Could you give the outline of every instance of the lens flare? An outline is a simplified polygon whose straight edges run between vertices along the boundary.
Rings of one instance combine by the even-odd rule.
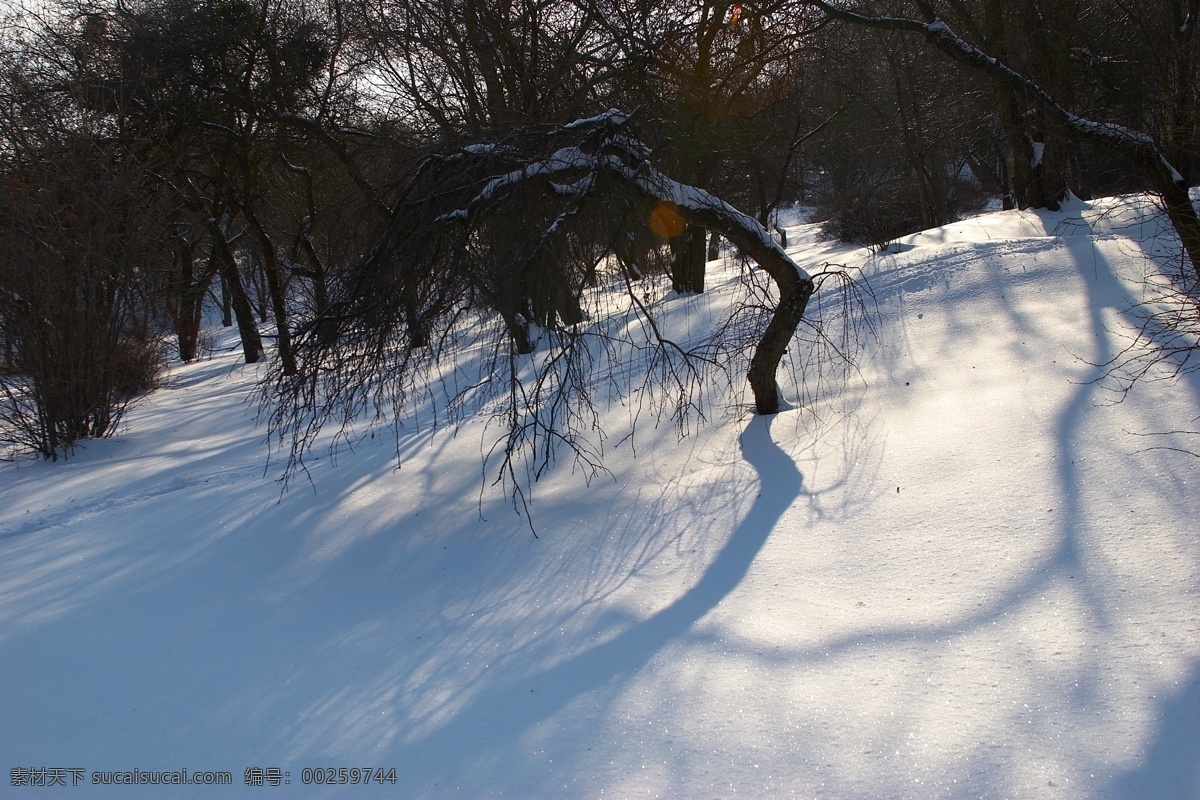
[[[669,239],[679,235],[683,231],[685,222],[675,203],[668,201],[660,201],[651,213],[649,223],[651,230],[657,235],[663,238]]]

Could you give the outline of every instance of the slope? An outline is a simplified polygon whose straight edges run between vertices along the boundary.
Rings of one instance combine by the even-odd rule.
[[[1147,276],[1162,271],[1171,252],[1157,218],[1138,197],[1074,205],[1059,213],[1003,212],[902,239],[880,255],[828,246],[808,226],[790,231],[797,261],[838,261],[865,274],[877,300],[877,333],[847,390],[769,419],[752,417],[739,393],[712,395],[708,423],[680,442],[671,426],[642,426],[634,443],[606,447],[611,477],[586,485],[564,464],[535,487],[538,539],[479,471],[484,417],[452,429],[426,424],[370,439],[312,465],[312,481],[282,494],[248,401],[258,374],[228,351],[174,370],[172,382],[132,412],[120,438],[90,444],[65,464],[0,463],[0,755],[9,769],[83,768],[83,786],[53,790],[9,786],[5,796],[571,797],[1066,798],[1200,797],[1200,544],[1189,435],[1137,436],[1192,428],[1200,403],[1192,380],[1141,383],[1120,403],[1096,380],[1136,327]],[[672,326],[699,330],[743,291],[736,264],[714,264],[713,290],[700,297],[663,298]],[[233,787],[92,786],[93,771],[228,770]],[[396,784],[305,785],[305,768],[394,767]],[[280,769],[286,788],[244,786],[247,768]],[[615,430],[632,412],[618,403],[608,412]]]

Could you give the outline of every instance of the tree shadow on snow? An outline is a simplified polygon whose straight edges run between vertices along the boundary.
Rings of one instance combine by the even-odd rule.
[[[747,513],[698,581],[670,605],[603,642],[541,671],[516,673],[507,684],[483,688],[445,724],[411,746],[415,749],[433,754],[446,751],[484,730],[504,749],[516,746],[521,736],[583,696],[599,690],[599,697],[614,698],[620,688],[670,643],[683,636],[739,586],[783,514],[805,490],[803,477],[791,457],[771,439],[772,417],[752,417],[740,438],[741,456],[755,469],[759,491]],[[418,764],[423,759],[411,752],[406,759]]]
[[[1179,690],[1161,701],[1157,714],[1158,724],[1152,740],[1138,766],[1116,777],[1109,785],[1103,796],[1112,800],[1122,800],[1136,798],[1200,798],[1200,662],[1193,665],[1191,674],[1186,682]]]

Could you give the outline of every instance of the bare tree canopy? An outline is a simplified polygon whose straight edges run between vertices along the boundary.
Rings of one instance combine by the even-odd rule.
[[[183,361],[203,357],[206,313],[237,329],[246,363],[271,361],[268,400],[276,434],[300,457],[329,419],[347,420],[374,401],[402,407],[420,372],[450,350],[467,323],[510,363],[552,352],[563,354],[535,380],[577,400],[589,295],[622,293],[643,321],[681,408],[707,356],[670,340],[648,312],[644,276],[664,274],[676,296],[700,296],[723,243],[754,264],[771,297],[735,337],[756,410],[767,415],[783,408],[775,377],[821,283],[787,257],[784,218],[820,218],[825,235],[876,248],[911,232],[949,223],[999,197],[1007,207],[1054,207],[1074,189],[1082,196],[1149,190],[1161,198],[1196,276],[1200,260],[1200,223],[1188,191],[1200,168],[1200,55],[1197,0],[880,0],[833,1],[531,0],[500,4],[471,0],[270,0],[54,0],[31,10],[7,10],[0,26],[0,201],[6,214],[0,280],[0,332],[10,418],[39,429],[49,401],[33,382],[40,357],[60,347],[38,329],[89,327],[55,383],[82,397],[83,386],[104,387],[67,426],[83,437],[111,432],[127,395],[154,383],[151,369],[131,381],[116,377],[116,362],[159,352],[148,345],[169,336]],[[510,403],[552,438],[573,423],[540,391]],[[21,438],[51,458],[72,435],[27,433]],[[499,380],[520,396],[515,371]]]
[[[637,228],[662,243],[691,223],[722,234],[761,267],[775,284],[779,300],[750,357],[748,377],[758,413],[773,414],[782,407],[775,374],[815,288],[813,278],[793,261],[757,221],[704,190],[678,182],[657,169],[646,146],[629,133],[629,115],[613,110],[563,126],[519,131],[498,142],[479,143],[432,154],[416,163],[400,188],[386,229],[364,262],[348,277],[346,293],[296,335],[297,375],[277,374],[272,429],[299,462],[326,421],[345,421],[373,402],[400,409],[419,389],[422,358],[452,343],[460,328],[492,330],[507,367],[493,367],[484,380],[508,387],[506,460],[537,431],[544,437],[559,438],[587,406],[588,374],[578,366],[590,334],[582,301],[584,290],[602,283],[601,264],[618,264],[624,277],[613,288],[626,293],[653,333],[649,344],[666,368],[662,377],[675,403],[684,404],[702,356],[662,336],[629,280],[643,254],[629,248]],[[546,350],[531,379],[517,364],[540,349]]]

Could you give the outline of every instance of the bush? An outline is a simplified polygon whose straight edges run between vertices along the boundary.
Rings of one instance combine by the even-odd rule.
[[[120,159],[101,141],[67,137],[47,144],[41,158],[11,165],[0,177],[0,325],[4,332],[5,377],[0,383],[0,445],[34,450],[49,460],[69,453],[78,440],[112,435],[131,400],[157,385],[165,353],[145,307],[140,284],[162,253],[162,208],[155,183],[137,163]]]
[[[51,461],[70,453],[79,440],[112,435],[130,404],[145,392],[158,387],[165,362],[165,344],[145,332],[90,330],[84,322],[73,325],[38,325],[26,330],[14,350],[14,372],[0,381],[0,445],[35,451]]]
[[[822,228],[825,235],[840,241],[879,248],[898,237],[922,230],[924,226],[919,204],[914,197],[915,191],[898,179],[886,183],[855,188],[834,194],[818,206],[819,211],[829,219]]]

